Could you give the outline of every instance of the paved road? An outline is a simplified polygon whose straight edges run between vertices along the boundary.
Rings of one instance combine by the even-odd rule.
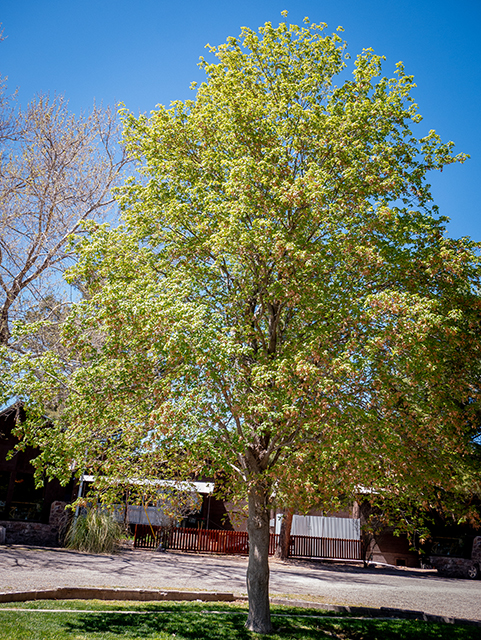
[[[89,555],[66,550],[15,546],[0,547],[0,591],[27,590],[75,586],[170,589],[220,591],[245,594],[245,575],[247,560],[239,557],[199,556],[174,552],[160,553],[138,550],[112,555]],[[421,611],[436,615],[481,620],[481,581],[440,578],[435,573],[416,570],[381,568],[366,570],[359,567],[312,562],[294,561],[286,563],[272,561],[271,566],[271,595],[287,594],[310,595],[320,602],[380,607],[385,606]]]

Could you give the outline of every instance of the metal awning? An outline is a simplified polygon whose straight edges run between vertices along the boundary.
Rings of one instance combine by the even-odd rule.
[[[196,491],[199,493],[208,494],[212,494],[214,490],[214,482],[190,481],[160,480],[133,478],[121,481],[119,480],[112,480],[113,483],[124,483],[135,485],[146,485],[164,487],[171,487],[183,491]],[[94,482],[95,476],[86,474],[80,477],[80,482]]]

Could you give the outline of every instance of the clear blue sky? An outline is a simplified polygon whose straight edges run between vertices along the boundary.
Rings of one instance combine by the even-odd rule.
[[[481,72],[481,0],[292,0],[180,0],[176,2],[159,0],[3,0],[0,10],[6,40],[0,44],[0,74],[8,77],[9,89],[18,88],[21,104],[26,103],[36,92],[64,93],[74,112],[89,108],[94,100],[105,104],[121,101],[134,112],[152,110],[156,104],[192,97],[189,87],[191,81],[203,79],[197,65],[206,43],[220,44],[230,35],[238,35],[241,25],[256,28],[268,20],[276,24],[281,20],[280,11],[289,10],[288,21],[298,23],[307,15],[312,21],[328,23],[331,31],[341,24],[352,56],[367,46],[386,56],[385,73],[391,75],[397,61],[402,60],[419,85],[414,95],[423,116],[423,130],[435,129],[445,141],[454,140],[457,150],[469,153],[472,158],[462,166],[452,166],[432,176],[433,192],[442,214],[450,216],[449,234],[455,237],[467,235],[481,241],[481,218],[477,185],[481,177]]]

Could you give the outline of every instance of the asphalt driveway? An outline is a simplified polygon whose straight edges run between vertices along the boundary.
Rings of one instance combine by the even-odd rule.
[[[127,551],[113,555],[90,555],[67,550],[16,546],[0,546],[0,591],[31,590],[61,587],[102,587],[194,590],[233,592],[240,595],[246,593],[245,578],[247,559],[242,557],[194,555],[177,552],[159,553],[139,550]],[[481,581],[441,578],[431,571],[400,569],[385,567],[365,570],[358,566],[298,561],[283,562],[271,561],[271,595],[296,594],[301,598],[307,596],[323,603],[379,607],[383,606],[414,610],[436,615],[481,620]]]

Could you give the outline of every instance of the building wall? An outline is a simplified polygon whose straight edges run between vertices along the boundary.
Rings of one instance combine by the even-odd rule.
[[[408,539],[406,535],[394,536],[389,530],[375,536],[372,548],[372,562],[384,563],[396,566],[416,567],[420,566],[419,556],[418,552],[411,549]]]
[[[51,545],[55,543],[57,532],[52,532],[49,524],[51,508],[53,503],[59,501],[65,504],[71,499],[72,486],[62,487],[57,480],[46,482],[43,487],[36,488],[34,478],[34,468],[31,462],[38,454],[38,450],[32,447],[28,447],[23,451],[16,451],[11,458],[7,459],[8,453],[13,450],[18,441],[16,437],[12,435],[17,419],[24,419],[22,407],[15,406],[0,412],[0,526],[5,526],[7,531],[7,543],[40,544],[44,539],[44,544]]]

